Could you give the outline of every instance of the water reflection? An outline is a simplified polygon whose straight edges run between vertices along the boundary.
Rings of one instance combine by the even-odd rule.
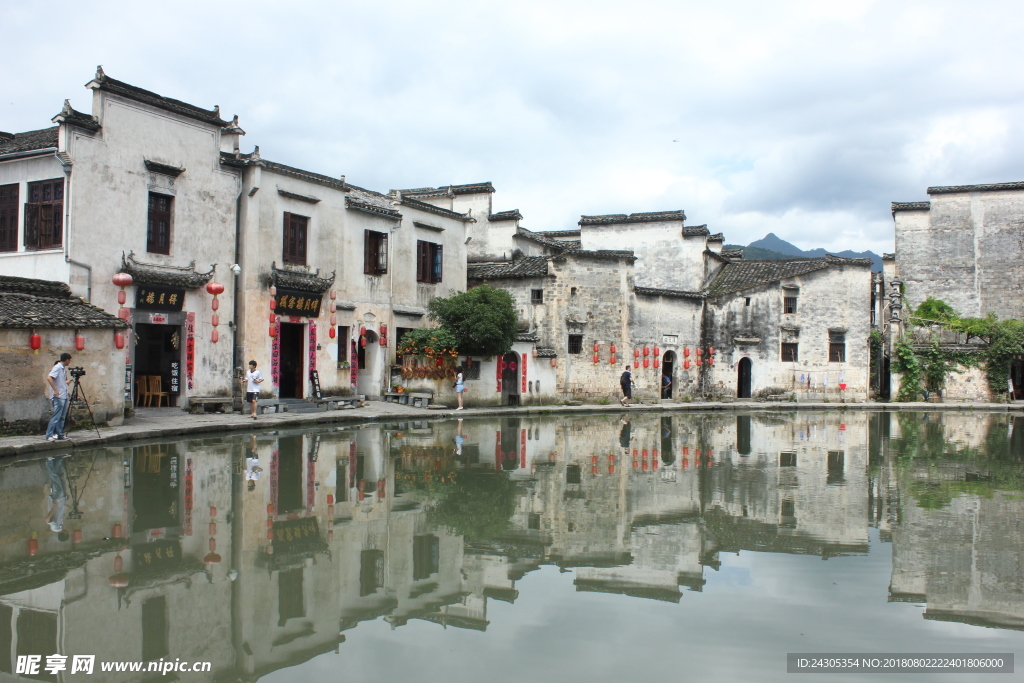
[[[89,452],[69,458],[2,463],[0,477],[4,513],[0,538],[0,671],[9,673],[18,654],[93,653],[101,660],[176,658],[213,663],[207,678],[255,678],[338,649],[355,628],[379,619],[396,629],[414,620],[486,632],[491,601],[517,602],[522,579],[547,564],[572,573],[574,590],[678,603],[687,591],[703,592],[731,552],[830,557],[867,555],[873,533],[892,548],[888,595],[874,595],[882,601],[922,603],[924,619],[1024,630],[1023,419],[1001,414],[637,415],[426,422],[314,432],[259,433],[236,439],[189,439]]]

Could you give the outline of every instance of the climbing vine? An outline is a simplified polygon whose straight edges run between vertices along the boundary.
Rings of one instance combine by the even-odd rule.
[[[915,402],[923,392],[921,381],[923,370],[922,364],[912,346],[905,339],[901,339],[894,344],[891,365],[891,369],[901,375],[900,382],[900,387],[895,400],[902,402]]]

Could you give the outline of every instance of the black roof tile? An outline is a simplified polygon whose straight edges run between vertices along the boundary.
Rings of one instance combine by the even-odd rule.
[[[1019,190],[1024,189],[1024,181],[1018,181],[1014,182],[953,186],[938,186],[926,188],[929,195],[936,194],[995,191],[1012,190]]]
[[[930,210],[930,202],[926,201],[922,202],[891,202],[891,209],[893,213],[900,211],[925,210]]]
[[[76,110],[71,107],[69,100],[65,100],[62,111],[51,119],[55,123],[64,123],[95,132],[99,130],[101,126],[96,118],[91,115]]]
[[[221,127],[226,126],[230,123],[220,117],[219,107],[208,110],[172,98],[168,98],[155,93],[106,76],[100,66],[93,80],[88,85],[95,83],[101,90],[177,114]]]
[[[704,298],[704,293],[698,292],[654,288],[635,286],[634,290],[636,294],[646,296],[690,299],[699,300]]]
[[[677,220],[684,221],[686,217],[683,209],[673,211],[634,213],[629,215],[623,214],[594,215],[592,216],[582,215],[578,225],[595,225],[641,223],[673,221]]]
[[[871,260],[866,258],[844,258],[828,255],[824,257],[783,260],[742,260],[726,263],[714,276],[705,291],[707,296],[712,297],[735,292],[779,281],[785,278],[798,276],[825,269],[833,265],[871,266]]]
[[[683,236],[711,236],[706,224],[703,225],[695,226],[687,226],[683,228]]]
[[[49,128],[13,134],[0,132],[0,155],[47,149],[57,147],[59,126]]]
[[[521,220],[523,217],[518,209],[513,209],[494,213],[489,215],[489,221],[493,222],[497,222],[513,220]]]
[[[195,260],[185,267],[165,266],[156,264],[142,263],[135,260],[133,251],[126,256],[122,255],[122,265],[118,272],[125,272],[132,276],[134,284],[138,284],[194,290],[204,286],[212,279],[215,271],[215,265],[207,273],[200,273],[195,270]]]
[[[467,279],[474,280],[501,279],[515,279],[541,277],[548,275],[548,268],[547,257],[541,256],[534,257],[526,256],[521,256],[509,262],[469,264],[467,270]]]
[[[126,328],[127,323],[113,315],[76,297],[71,296],[71,291],[67,284],[59,282],[0,275],[0,328],[26,329],[31,328],[53,328],[62,329],[85,328]]]

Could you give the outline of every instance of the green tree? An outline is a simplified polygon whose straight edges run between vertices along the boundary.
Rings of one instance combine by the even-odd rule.
[[[517,318],[512,297],[505,291],[485,285],[446,298],[438,297],[428,303],[429,317],[455,336],[460,354],[489,356],[502,355],[511,349],[517,334]]]
[[[948,304],[942,300],[929,296],[911,313],[911,323],[918,326],[928,326],[936,324],[949,323],[958,319],[960,315]]]

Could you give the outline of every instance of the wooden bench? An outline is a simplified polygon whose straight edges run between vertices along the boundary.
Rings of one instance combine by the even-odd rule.
[[[213,407],[215,412],[233,412],[234,397],[189,397],[187,410],[192,414],[201,414],[207,411],[207,407]]]

